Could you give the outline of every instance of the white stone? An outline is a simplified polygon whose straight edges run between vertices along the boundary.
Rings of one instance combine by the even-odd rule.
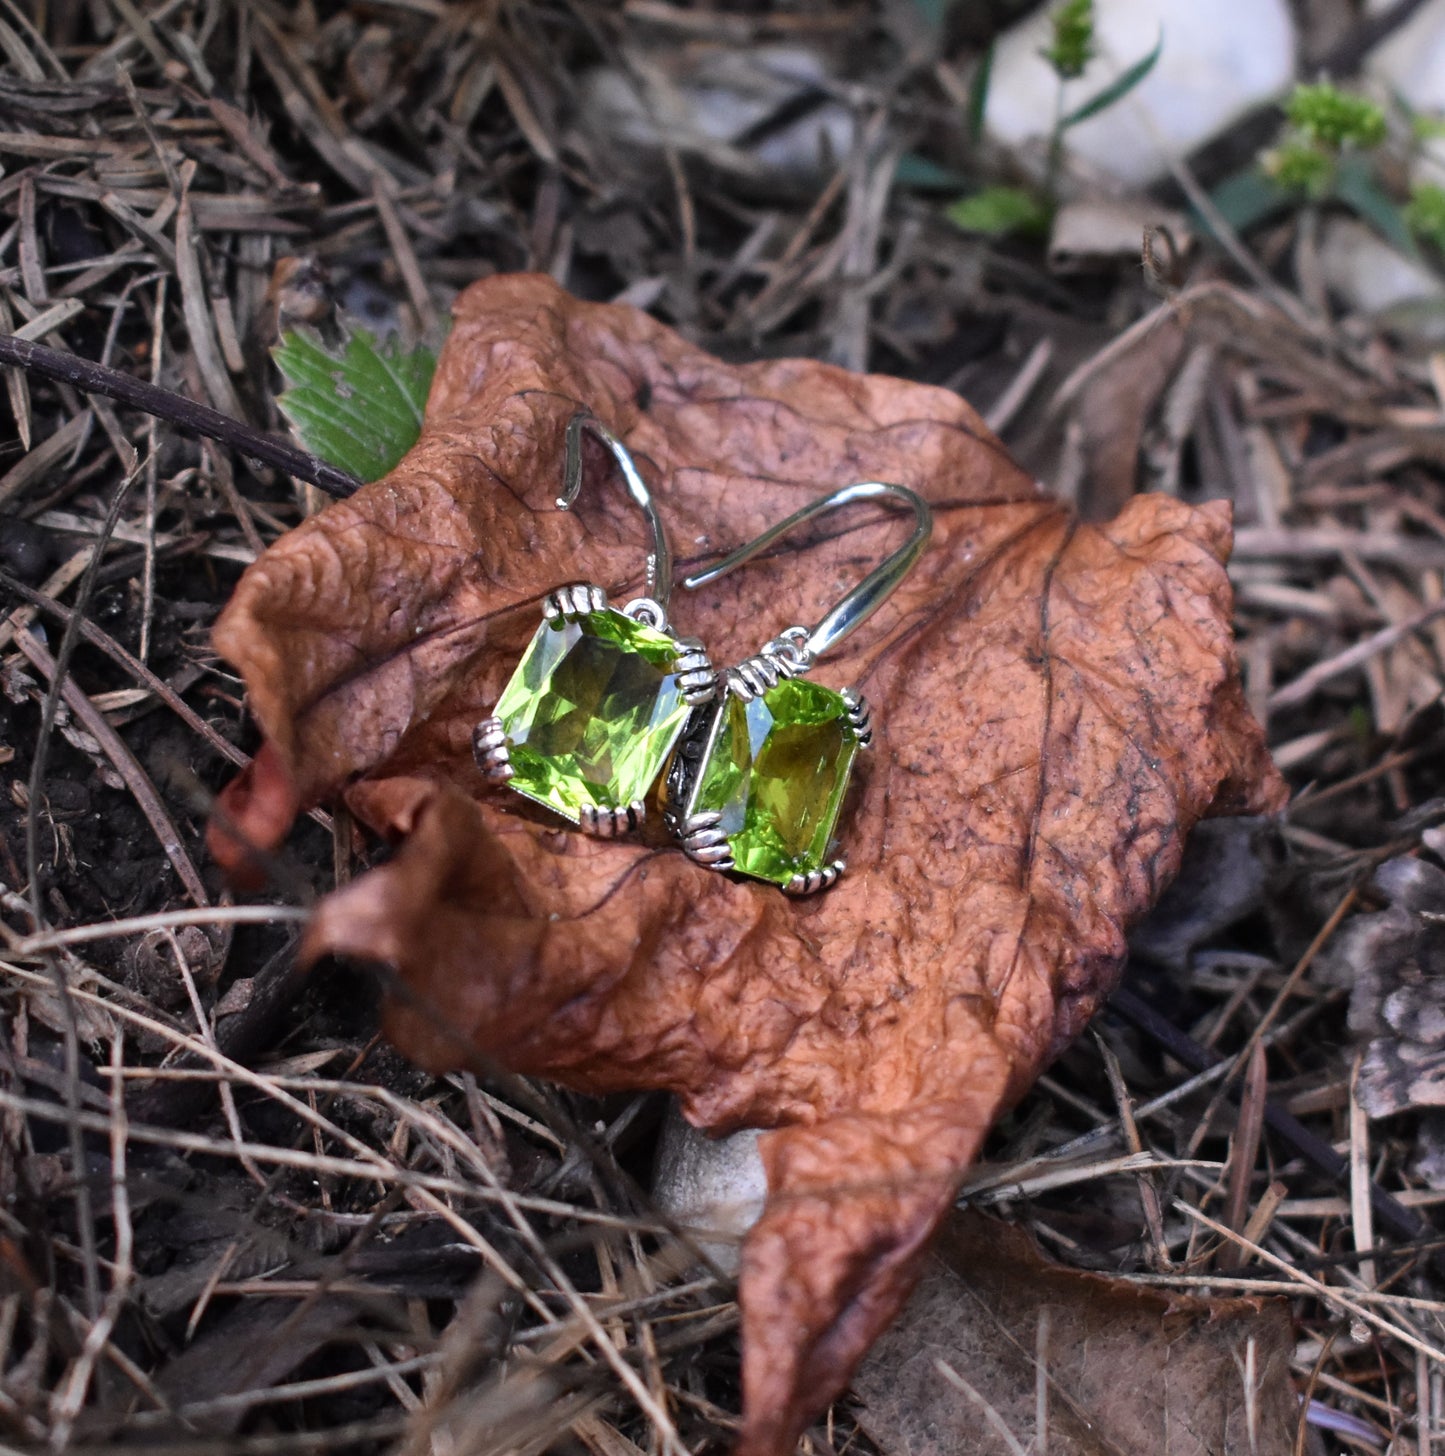
[[[1162,54],[1149,76],[1124,99],[1066,133],[1065,148],[1085,167],[1136,187],[1168,174],[1167,155],[1185,156],[1254,106],[1284,94],[1295,78],[1296,29],[1286,0],[1097,0],[1098,55],[1079,79],[1064,84],[1064,112],[1087,101],[1150,51],[1163,33]],[[986,111],[987,129],[995,141],[1038,160],[1053,124],[1058,86],[1056,75],[1040,53],[1050,41],[1049,5],[1004,34],[996,48]]]
[[[584,74],[579,82],[579,106],[585,131],[614,137],[641,148],[654,149],[666,142],[681,151],[698,153],[720,168],[749,175],[774,174],[805,180],[833,169],[854,145],[855,117],[837,101],[821,102],[793,121],[772,130],[757,145],[745,142],[748,131],[800,96],[835,83],[821,57],[806,48],[780,45],[750,47],[669,45],[634,54],[629,72],[601,66]]]
[[[742,1235],[758,1220],[766,1195],[766,1179],[757,1146],[759,1131],[749,1129],[715,1140],[686,1123],[674,1104],[665,1119],[657,1156],[652,1193],[659,1207],[693,1232],[700,1247],[727,1274],[737,1273]]]
[[[1319,250],[1321,270],[1327,287],[1354,312],[1378,316],[1403,305],[1442,298],[1441,282],[1432,271],[1418,261],[1405,257],[1365,224],[1351,217],[1332,218],[1324,229]]]
[[[1426,4],[1369,54],[1364,70],[1381,100],[1397,95],[1415,110],[1428,113],[1445,113],[1445,0],[1427,0]],[[1445,175],[1445,139],[1433,139],[1424,149],[1432,164],[1429,180],[1440,181]],[[1373,0],[1368,8],[1372,13],[1387,9],[1396,0]]]

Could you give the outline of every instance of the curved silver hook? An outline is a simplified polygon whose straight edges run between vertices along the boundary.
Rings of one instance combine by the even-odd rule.
[[[864,622],[899,585],[927,546],[932,531],[932,513],[926,501],[905,486],[869,480],[844,486],[816,499],[711,566],[684,579],[683,586],[691,590],[715,580],[737,568],[793,528],[827,512],[858,501],[885,500],[906,506],[913,512],[915,524],[911,537],[869,574],[806,633],[805,650],[811,660],[821,656]]]
[[[672,559],[670,549],[657,507],[627,448],[589,412],[579,411],[571,417],[566,428],[563,493],[554,502],[559,510],[568,511],[574,505],[581,487],[583,474],[582,433],[587,430],[604,444],[619,466],[630,497],[642,510],[653,539],[646,566],[646,600],[656,604],[665,626],[672,582]]]

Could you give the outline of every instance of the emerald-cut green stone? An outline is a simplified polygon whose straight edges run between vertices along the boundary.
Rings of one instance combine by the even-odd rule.
[[[511,787],[577,823],[584,805],[618,810],[647,797],[682,729],[688,713],[674,670],[679,648],[670,636],[608,607],[571,621],[543,622],[498,702],[496,713],[510,741]]]
[[[843,695],[805,679],[783,680],[749,703],[729,694],[723,701],[691,803],[693,813],[718,812],[737,871],[785,886],[796,876],[822,869],[831,861],[833,836],[858,747]]]

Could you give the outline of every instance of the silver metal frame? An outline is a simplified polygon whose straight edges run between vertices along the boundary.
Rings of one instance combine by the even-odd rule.
[[[720,829],[722,815],[717,811],[696,812],[695,804],[703,769],[715,749],[729,695],[747,703],[767,688],[738,692],[734,676],[743,669],[728,670],[726,688],[708,717],[683,731],[666,784],[664,820],[689,859],[706,868],[722,872],[737,870],[726,833]],[[818,870],[795,876],[781,888],[791,896],[806,896],[832,887],[847,869],[846,859],[840,857]],[[851,687],[842,690],[849,727],[861,752],[873,746],[870,709],[865,697]],[[794,677],[795,672],[779,672],[767,686],[773,686],[780,677]],[[743,667],[761,662],[767,649]]]
[[[806,674],[819,658],[870,617],[910,571],[927,546],[932,530],[932,513],[924,499],[902,485],[868,480],[845,486],[821,496],[707,568],[684,579],[684,588],[695,589],[730,573],[790,530],[824,513],[859,501],[880,500],[909,507],[915,523],[910,538],[852,589],[812,627],[790,626],[744,662],[726,670],[724,695],[708,726],[705,742],[685,733],[668,780],[667,818],[685,853],[697,863],[720,871],[737,868],[716,812],[698,813],[693,808],[703,766],[712,754],[728,694],[749,703],[782,681]],[[849,725],[859,750],[871,749],[873,741],[870,707],[856,688],[843,689]],[[818,870],[796,876],[782,888],[790,895],[806,895],[829,888],[845,872],[847,862],[841,858]]]
[[[490,783],[504,786],[515,774],[510,762],[510,742],[500,718],[493,715],[481,720],[472,732],[472,752],[478,767]]]
[[[690,590],[719,579],[750,559],[792,529],[824,513],[856,502],[879,500],[907,506],[914,516],[914,529],[908,540],[854,587],[810,629],[790,629],[790,633],[802,631],[809,664],[830,650],[870,617],[903,580],[922,554],[931,538],[932,516],[928,503],[907,487],[889,482],[864,481],[845,486],[821,496],[711,566],[684,579],[683,587]]]
[[[673,668],[684,704],[694,710],[712,701],[717,694],[718,677],[700,640],[673,636],[664,618],[658,622],[659,604],[651,598],[639,598],[617,610],[668,635],[678,652]],[[500,718],[492,714],[478,723],[471,736],[474,760],[488,782],[503,787],[516,775],[510,759],[512,745]],[[559,625],[611,608],[605,590],[593,583],[582,582],[559,587],[545,596],[542,611],[543,625]],[[646,819],[645,801],[635,800],[623,808],[605,808],[586,804],[579,810],[578,827],[584,833],[610,839],[640,826]]]
[[[810,872],[806,875],[796,874],[783,888],[785,893],[792,896],[800,897],[823,891],[834,885],[846,870],[846,859],[838,858],[828,865],[819,870]]]
[[[592,805],[583,805],[579,812],[579,827],[583,832],[596,837],[607,839],[616,837],[639,827],[645,821],[645,803],[641,800],[634,800],[624,808],[609,808]]]

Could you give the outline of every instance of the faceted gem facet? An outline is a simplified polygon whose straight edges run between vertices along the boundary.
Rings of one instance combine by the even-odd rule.
[[[722,701],[690,805],[692,813],[719,812],[737,871],[786,886],[795,875],[820,870],[831,861],[832,838],[858,747],[844,697],[838,692],[803,679],[784,680],[748,703],[729,693]]]
[[[583,805],[618,810],[644,798],[657,779],[689,713],[673,670],[679,652],[674,638],[608,607],[571,621],[543,622],[494,710],[510,740],[511,787],[577,823]]]

